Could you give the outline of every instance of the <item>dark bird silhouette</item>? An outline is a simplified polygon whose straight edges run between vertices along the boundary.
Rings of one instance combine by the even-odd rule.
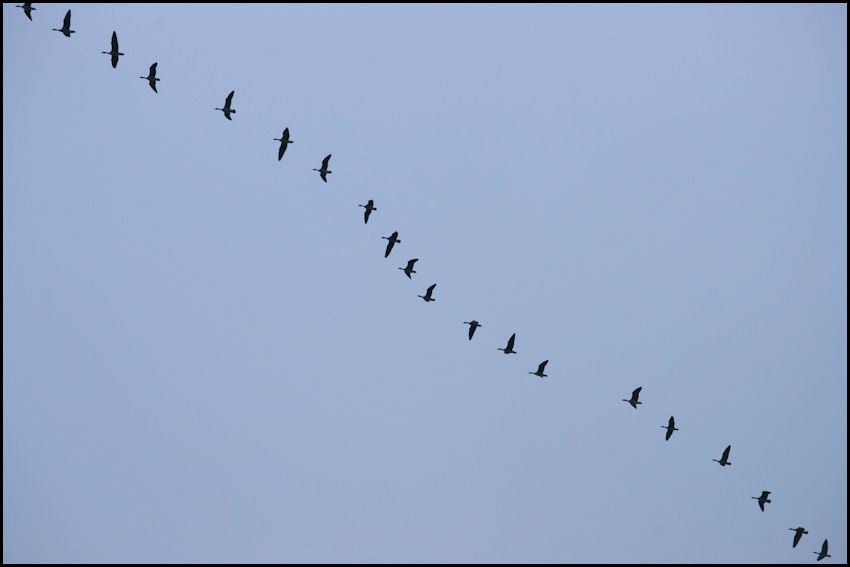
[[[413,259],[409,260],[406,267],[397,269],[403,270],[409,279],[412,279],[411,274],[413,273],[417,273],[413,268],[414,264],[418,261],[418,257],[417,259]]]
[[[752,499],[756,499],[762,512],[764,511],[764,504],[772,502],[768,497],[771,491],[763,491],[759,497],[751,497]]]
[[[230,92],[226,99],[226,104],[225,102],[224,108],[216,108],[214,109],[223,111],[224,115],[228,120],[232,120],[229,115],[236,112],[236,109],[232,109],[231,106],[232,99],[235,92],[235,90]]]
[[[795,534],[792,547],[796,548],[796,547],[800,540],[803,534],[808,534],[809,532],[802,527],[795,528],[790,528],[788,529],[795,532]]]
[[[638,401],[638,397],[641,390],[642,386],[637,388],[633,391],[630,399],[622,399],[622,401],[625,401],[631,404],[633,408],[637,409],[637,405],[643,402]]]
[[[729,445],[724,451],[722,455],[721,460],[711,459],[716,462],[717,462],[722,466],[731,465],[731,462],[728,461],[728,458],[731,447],[731,445]]]
[[[507,348],[498,348],[498,350],[503,350],[505,354],[517,353],[513,349],[514,344],[515,340],[515,332],[508,340],[506,347]]]
[[[388,237],[380,237],[388,240],[388,242],[385,253],[385,259],[389,255],[393,247],[396,243],[400,243],[401,241],[397,239],[398,234],[397,230]]]
[[[147,77],[143,76],[138,77],[148,80],[150,87],[155,91],[153,92],[158,92],[156,86],[156,81],[160,81],[160,79],[155,77],[156,73],[157,61],[150,66],[149,70],[149,74]]]
[[[828,541],[829,540],[825,539],[822,545],[822,548],[820,552],[812,552],[818,555],[817,560],[818,562],[826,557],[830,557],[832,556],[828,554]]]
[[[26,16],[31,22],[32,20],[31,15],[31,11],[36,10],[36,9],[31,6],[31,3],[25,3],[22,5],[16,5],[16,7],[20,7],[23,9]]]
[[[102,53],[111,55],[111,63],[113,68],[116,68],[118,63],[119,57],[120,56],[124,55],[124,53],[119,52],[117,33],[113,31],[111,42],[111,51],[108,52],[104,51]]]
[[[675,427],[674,417],[672,415],[669,420],[668,425],[664,426],[665,425],[659,426],[667,429],[666,440],[669,440],[674,431],[679,429]]]
[[[328,170],[328,162],[331,157],[331,153],[323,159],[321,169],[312,169],[315,171],[319,171],[320,175],[324,182],[327,182],[326,175],[332,173],[332,171]]]
[[[364,224],[368,222],[369,217],[372,211],[376,211],[377,210],[374,206],[373,200],[371,198],[366,205],[357,205],[365,208],[364,220]]]
[[[435,300],[432,296],[433,291],[436,285],[436,283],[428,287],[425,295],[424,296],[420,295],[416,295],[421,298],[422,298],[427,302],[435,301]]]
[[[288,127],[284,129],[281,139],[273,139],[281,142],[279,150],[278,157],[279,161],[281,160],[287,148],[289,143],[294,143],[294,141],[290,140],[290,136]]]
[[[60,29],[53,28],[53,31],[58,31],[62,33],[67,37],[70,37],[72,33],[76,33],[75,30],[70,30],[71,14],[71,10],[69,9],[66,14],[64,18],[63,27]]]
[[[529,374],[533,374],[538,376],[541,377],[545,377],[549,376],[543,373],[546,365],[549,361],[547,360],[539,364],[538,368],[536,372],[529,372]]]
[[[464,324],[466,324],[470,325],[468,336],[469,336],[469,340],[471,340],[475,332],[476,328],[482,326],[482,325],[475,320],[474,320],[470,322],[464,322]]]

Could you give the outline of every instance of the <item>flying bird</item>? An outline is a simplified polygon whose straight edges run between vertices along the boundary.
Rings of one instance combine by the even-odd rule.
[[[513,349],[514,344],[515,340],[515,332],[508,340],[506,347],[507,348],[498,348],[498,350],[503,350],[505,354],[517,353]]]
[[[124,55],[124,53],[119,52],[117,33],[113,31],[111,42],[111,51],[108,52],[104,51],[102,53],[111,55],[111,63],[113,68],[116,68],[118,63],[119,57],[120,56]]]
[[[418,261],[418,257],[417,259],[413,259],[409,260],[406,267],[402,268],[398,268],[398,269],[403,270],[409,279],[412,279],[411,274],[412,273],[417,273],[413,268],[414,264]]]
[[[289,139],[290,136],[288,127],[284,129],[281,139],[273,139],[281,142],[279,150],[278,157],[279,161],[281,160],[289,144],[295,142]]]
[[[803,534],[808,534],[809,532],[802,527],[795,528],[790,528],[788,529],[795,532],[792,548],[793,546],[795,549],[800,540]]]
[[[668,425],[664,426],[665,425],[659,426],[667,429],[666,440],[669,440],[673,433],[673,431],[678,430],[675,426],[674,416],[671,416],[669,420]]]
[[[323,159],[321,169],[312,169],[315,171],[319,171],[320,175],[324,182],[327,182],[326,175],[332,173],[332,171],[328,170],[328,162],[331,157],[331,153]]]
[[[25,3],[22,5],[16,5],[16,7],[20,7],[23,9],[26,16],[31,22],[32,20],[31,15],[31,11],[36,10],[36,9],[31,6],[31,3]]]
[[[478,327],[483,326],[475,320],[474,320],[470,322],[464,322],[464,324],[466,324],[470,325],[468,336],[469,336],[469,340],[471,340],[476,329]]]
[[[146,77],[142,76],[138,77],[148,80],[150,87],[155,91],[153,92],[158,92],[156,86],[156,81],[160,81],[160,79],[155,77],[156,73],[157,61],[150,66],[149,71],[149,75]]]
[[[434,300],[436,299],[432,298],[432,293],[436,285],[436,283],[428,287],[425,295],[424,296],[420,295],[416,295],[421,298],[422,298],[427,302],[436,301]]]
[[[731,447],[731,445],[729,445],[724,451],[722,455],[721,460],[711,459],[716,462],[717,462],[722,466],[731,465],[731,462],[728,461],[728,458]]]
[[[625,401],[632,405],[633,408],[637,409],[637,405],[643,402],[638,401],[638,397],[641,390],[642,386],[637,388],[633,391],[630,399],[622,399],[622,401]]]
[[[398,234],[397,230],[388,237],[380,237],[388,240],[388,242],[385,253],[385,259],[389,255],[393,247],[396,243],[400,243],[401,241],[397,239]]]
[[[543,373],[543,372],[547,363],[548,363],[548,359],[539,364],[538,368],[536,372],[529,372],[529,374],[533,374],[538,376],[541,377],[545,377],[549,376]]]
[[[53,28],[53,31],[58,31],[62,33],[67,37],[70,37],[72,33],[76,33],[75,30],[70,30],[71,14],[71,10],[69,9],[66,14],[64,18],[63,27],[60,29]]]
[[[231,106],[232,99],[235,92],[235,90],[230,92],[226,99],[226,104],[225,102],[224,108],[216,108],[214,109],[223,111],[224,115],[228,120],[232,120],[229,115],[236,112],[236,109],[232,109]]]
[[[759,497],[751,497],[752,499],[756,499],[762,512],[764,511],[764,507],[765,503],[769,503],[772,501],[768,497],[771,491],[763,491]]]
[[[367,223],[371,212],[377,210],[374,206],[374,202],[371,198],[366,205],[357,205],[365,208],[364,220],[364,224]]]
[[[822,545],[822,548],[820,552],[814,552],[812,553],[818,554],[817,561],[819,561],[825,558],[826,557],[830,557],[832,556],[828,554],[828,541],[829,540],[825,539]]]

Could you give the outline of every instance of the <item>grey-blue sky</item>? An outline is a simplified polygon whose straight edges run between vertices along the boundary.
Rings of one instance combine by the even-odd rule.
[[[846,562],[846,6],[72,6],[72,39],[53,32],[69,6],[38,5],[31,22],[9,3],[4,6],[4,561],[471,561],[808,562],[827,536],[834,562]],[[103,54],[114,29],[125,54],[115,70]],[[278,163],[276,141],[285,125],[295,142]],[[213,110],[235,88],[233,122]],[[159,95],[138,78],[157,60]],[[381,238],[396,230],[402,241],[385,260]],[[680,429],[668,443],[661,428],[672,413]],[[360,204],[371,198],[378,209],[364,227]],[[643,385],[638,411],[619,400]],[[313,170],[332,152],[327,185]],[[730,442],[732,468],[711,463]],[[787,527],[810,530],[795,550]],[[748,497],[772,490],[765,513]],[[395,268],[420,257],[411,281]],[[497,351],[516,331],[516,356]],[[435,303],[416,298],[436,281]],[[470,342],[463,320],[483,323]],[[548,379],[528,375],[546,358]]]

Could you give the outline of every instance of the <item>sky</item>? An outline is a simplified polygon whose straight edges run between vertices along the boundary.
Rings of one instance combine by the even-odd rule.
[[[3,560],[9,562],[458,562],[808,563],[828,537],[832,563],[847,563],[847,10],[845,5],[150,5],[37,5],[30,22],[14,4],[3,5]],[[114,70],[106,54],[113,29],[124,54]],[[279,162],[277,139],[286,126],[294,142]],[[232,122],[215,110],[234,89]],[[157,61],[158,94],[141,79]],[[313,170],[332,153],[327,184]],[[385,239],[395,230],[401,242],[384,258]],[[71,38],[55,32],[71,8]],[[711,462],[731,443],[730,467]],[[673,415],[679,428],[667,442],[662,428]],[[377,208],[365,225],[361,207],[370,198]],[[642,386],[637,410],[621,401]],[[791,527],[810,531],[793,550]],[[397,269],[418,257],[411,280]],[[752,498],[771,490],[764,513]],[[515,355],[499,352],[516,332]],[[418,299],[433,282],[435,303]],[[469,341],[466,320],[483,324]],[[544,359],[548,378],[530,375]]]

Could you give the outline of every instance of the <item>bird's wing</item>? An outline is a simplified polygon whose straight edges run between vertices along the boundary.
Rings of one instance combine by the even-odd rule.
[[[722,457],[723,460],[727,460],[731,447],[731,445],[730,444],[724,451]]]
[[[151,88],[156,92],[158,92],[156,87],[156,83],[152,81],[150,83]]]
[[[322,181],[327,182],[326,177],[326,173],[324,172],[320,172],[320,177],[324,180]]]
[[[64,21],[64,27],[69,28],[70,28],[71,12],[71,10],[68,10],[65,16]]]
[[[543,372],[544,369],[548,362],[548,360],[546,360],[539,365],[539,371]]]
[[[763,510],[764,512],[764,501],[760,499],[758,501],[759,506],[762,512]]]
[[[225,105],[226,107],[230,106],[232,99],[233,96],[235,92],[235,90],[234,90],[227,96]]]
[[[430,295],[433,291],[436,285],[437,284],[432,284],[427,290],[427,294]]]
[[[513,335],[509,338],[508,343],[507,345],[508,349],[512,349],[514,344],[515,338],[515,334],[511,334]]]
[[[283,132],[283,136],[284,140],[288,140],[290,136],[288,126]]]
[[[323,159],[322,166],[323,169],[327,169],[328,164],[330,157],[331,159],[331,154],[330,154]]]
[[[116,31],[113,31],[112,39],[111,42],[112,50],[116,52],[118,51],[118,42],[117,35]]]
[[[673,431],[672,429],[668,429],[667,432],[666,436],[666,440],[669,440],[672,435]]]
[[[277,159],[281,160],[286,150],[288,144],[284,143],[286,142],[281,141],[281,144],[279,150],[279,158]]]
[[[674,417],[672,415],[669,420],[668,425],[670,427],[674,427],[675,423],[674,421]]]
[[[642,386],[637,388],[633,391],[633,395],[634,399],[637,399],[642,388]]]
[[[151,76],[155,76],[156,72],[157,65],[157,61],[150,66],[149,73]]]

